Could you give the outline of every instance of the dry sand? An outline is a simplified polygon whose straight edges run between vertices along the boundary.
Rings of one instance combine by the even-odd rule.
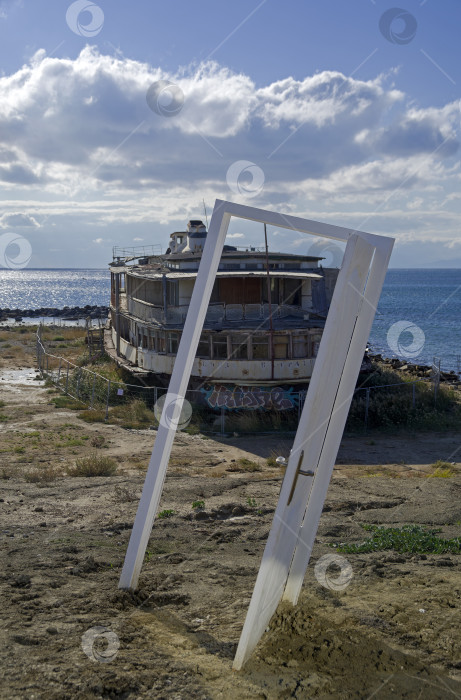
[[[298,607],[281,606],[250,662],[240,673],[232,672],[232,663],[284,474],[267,466],[266,459],[272,453],[289,453],[289,442],[265,436],[257,438],[207,439],[182,433],[176,438],[161,507],[175,512],[171,517],[155,521],[137,593],[118,592],[117,584],[155,432],[126,430],[113,425],[87,424],[77,418],[75,412],[50,406],[50,394],[26,373],[5,375],[9,371],[33,366],[32,343],[22,352],[2,352],[0,363],[0,413],[8,418],[0,426],[2,595],[1,626],[1,698],[171,698],[175,700],[194,698],[461,698],[460,625],[459,621],[460,555],[375,553],[347,555],[354,577],[342,592],[320,585],[314,575],[314,564],[322,555],[333,552],[328,543],[360,541],[365,536],[361,523],[438,525],[446,537],[460,536],[460,473],[450,478],[428,478],[437,459],[460,459],[461,437],[453,433],[344,438],[321,520],[313,555]],[[65,475],[66,468],[103,441],[97,451],[115,457],[119,466],[115,477],[77,478]],[[109,629],[112,657],[104,663],[90,659],[82,650],[82,643],[98,625]],[[23,476],[51,466],[61,476],[50,482],[29,483]],[[241,456],[260,463],[260,472],[234,471]],[[92,652],[104,653],[106,643],[97,638]],[[204,500],[204,510],[192,509],[192,502]]]

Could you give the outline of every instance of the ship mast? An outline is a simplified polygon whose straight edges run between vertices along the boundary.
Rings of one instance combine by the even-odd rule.
[[[271,283],[269,269],[268,245],[267,236],[267,230],[266,223],[264,223],[265,248],[266,260],[267,284],[267,289],[269,309],[270,342],[271,368],[271,380],[274,380],[274,349],[273,326],[272,317],[271,294]]]
[[[204,198],[201,200],[203,201],[203,205],[204,213],[206,220],[206,225],[208,231],[208,225],[207,212]]]

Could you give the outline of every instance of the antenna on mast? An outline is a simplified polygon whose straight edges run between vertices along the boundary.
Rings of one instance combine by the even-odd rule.
[[[206,225],[208,231],[208,225],[207,212],[206,208],[205,201],[206,200],[202,199],[203,203],[204,213],[206,220]]]

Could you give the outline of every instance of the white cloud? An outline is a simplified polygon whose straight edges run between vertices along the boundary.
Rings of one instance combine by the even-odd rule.
[[[226,237],[230,239],[235,239],[244,238],[244,235],[246,234],[240,233],[234,233],[226,235],[228,236]]]
[[[235,73],[213,62],[171,73],[125,57],[101,55],[96,48],[86,46],[75,60],[47,57],[43,49],[14,74],[0,76],[0,188],[4,199],[0,226],[5,226],[5,217],[30,217],[9,225],[34,226],[71,238],[77,228],[88,243],[111,242],[113,231],[130,226],[126,239],[149,242],[153,223],[185,222],[201,209],[202,196],[211,204],[217,198],[234,199],[225,179],[230,165],[237,160],[250,160],[264,171],[264,187],[250,203],[312,218],[315,208],[318,218],[358,226],[362,221],[387,222],[389,232],[411,226],[416,236],[432,236],[439,221],[439,233],[454,241],[460,236],[455,220],[460,208],[458,151],[460,110],[458,101],[443,106],[419,108],[384,75],[365,81],[345,76],[337,71],[324,71],[297,81],[292,76],[258,88],[249,76]],[[184,94],[184,106],[177,116],[164,117],[149,110],[145,93],[154,81],[169,80],[177,84]],[[105,227],[112,232],[104,238],[94,238]],[[444,205],[452,208],[452,215],[444,219]],[[389,212],[389,207],[403,215],[400,221]],[[420,209],[430,213],[428,220],[421,218]]]
[[[41,226],[34,217],[29,214],[27,214],[16,212],[0,215],[0,228],[33,227],[37,228]]]

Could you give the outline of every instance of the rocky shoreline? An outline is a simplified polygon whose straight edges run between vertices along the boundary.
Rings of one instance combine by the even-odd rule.
[[[83,307],[76,306],[72,307],[65,306],[61,309],[50,307],[43,307],[36,309],[20,309],[0,308],[0,321],[5,321],[12,319],[19,321],[25,318],[35,318],[48,317],[61,318],[65,320],[77,320],[85,318],[97,319],[100,318],[102,319],[108,316],[109,310],[109,306],[97,306],[87,305]]]
[[[431,377],[433,372],[431,366],[416,364],[396,358],[388,358],[384,357],[380,354],[368,354],[369,358],[373,361],[382,364],[387,365],[394,370],[412,375],[416,378],[427,379]],[[440,381],[459,385],[461,384],[461,380],[459,376],[453,369],[449,371],[440,371]]]

